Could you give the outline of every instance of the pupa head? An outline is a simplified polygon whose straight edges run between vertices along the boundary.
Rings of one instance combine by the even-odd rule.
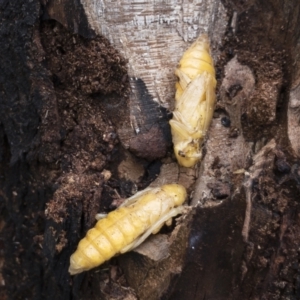
[[[174,206],[178,206],[182,205],[187,197],[187,193],[185,188],[181,185],[177,184],[173,183],[175,184],[170,184],[162,186],[161,189],[167,193],[173,200],[174,202]]]
[[[199,140],[195,140],[197,141],[191,141],[187,143],[185,142],[179,143],[176,145],[174,145],[174,151],[178,162],[181,166],[189,168],[194,166],[195,164],[201,160],[202,156],[199,145]]]

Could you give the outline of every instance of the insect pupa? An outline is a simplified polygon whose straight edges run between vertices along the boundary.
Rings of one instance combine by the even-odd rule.
[[[69,271],[71,275],[77,274],[88,270],[98,266],[118,253],[125,253],[139,246],[151,233],[156,234],[164,224],[170,222],[172,217],[182,213],[183,207],[182,205],[187,195],[184,187],[177,184],[170,184],[164,185],[158,188],[148,188],[127,199],[119,208],[111,212],[107,216],[102,214],[98,216],[98,221],[95,226],[87,232],[86,237],[80,241],[76,251],[71,255]]]
[[[179,164],[185,167],[193,167],[201,158],[201,147],[208,129],[210,125],[213,114],[215,103],[215,88],[216,86],[215,71],[213,64],[213,60],[210,54],[210,49],[207,35],[201,35],[183,55],[175,72],[178,78],[178,82],[176,83],[175,108],[173,114],[173,118],[170,122],[175,155]]]

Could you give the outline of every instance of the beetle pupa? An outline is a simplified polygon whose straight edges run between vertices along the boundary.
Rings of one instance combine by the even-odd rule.
[[[72,275],[88,270],[100,265],[107,260],[119,253],[123,253],[132,250],[142,243],[151,233],[156,234],[164,224],[173,217],[181,213],[186,196],[186,191],[183,186],[176,184],[170,184],[155,188],[148,188],[127,199],[119,208],[111,212],[106,216],[101,215],[94,228],[90,229],[87,233],[85,238],[80,241],[76,251],[71,255],[69,271]]]
[[[209,46],[208,37],[202,34],[183,55],[175,72],[178,78],[178,82],[176,83],[175,108],[173,114],[173,118],[170,122],[175,155],[179,164],[185,167],[193,167],[201,158],[201,146],[212,119],[215,103],[215,89],[216,85],[215,72]]]

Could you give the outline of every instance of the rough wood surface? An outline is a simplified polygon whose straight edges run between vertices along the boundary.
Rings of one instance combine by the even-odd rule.
[[[291,81],[289,97],[288,112],[287,110],[288,122],[287,121],[288,129],[288,137],[295,155],[300,158],[300,141],[299,137],[300,127],[300,80],[300,54],[299,56],[300,50],[300,40],[298,40],[296,45],[294,49],[294,60],[291,77]]]
[[[182,54],[200,33],[209,32],[215,59],[219,53],[219,43],[224,35],[227,19],[224,8],[221,2],[208,0],[200,1],[190,1],[186,3],[179,3],[175,1],[153,1],[145,2],[124,0],[116,2],[106,1],[82,0],[82,4],[85,10],[89,23],[96,33],[103,35],[112,43],[128,61],[128,71],[130,78],[131,91],[129,99],[130,111],[130,121],[125,123],[118,131],[122,144],[141,157],[151,160],[163,157],[169,144],[163,136],[169,131],[168,125],[164,121],[163,113],[159,111],[156,102],[169,109],[173,107],[175,77],[174,70]],[[143,114],[144,110],[148,113]]]
[[[182,54],[194,40],[198,37],[200,33],[207,32],[210,36],[215,55],[219,53],[218,46],[225,32],[227,21],[227,17],[223,4],[219,1],[203,0],[178,3],[177,1],[150,1],[146,2],[122,0],[117,2],[92,0],[81,0],[91,27],[98,33],[105,36],[128,60],[130,76],[141,78],[144,82],[150,94],[154,100],[168,107],[173,107],[174,90],[173,86],[175,82],[174,70]]]
[[[184,3],[146,2],[143,11],[139,2],[116,2],[110,6],[105,1],[0,1],[0,212],[1,216],[0,257],[0,294],[3,299],[267,299],[300,299],[299,243],[300,221],[299,193],[300,189],[299,134],[299,74],[300,6],[298,1],[204,1]],[[113,259],[101,267],[72,278],[68,275],[69,258],[78,241],[93,224],[95,212],[108,212],[125,198],[150,184],[157,185],[175,180],[188,186],[191,202],[199,205],[186,213],[175,229],[163,228],[163,237],[153,238],[141,249]],[[218,104],[206,143],[203,162],[199,169],[189,170],[177,166],[171,151],[168,134],[168,111],[159,107],[158,102],[171,109],[174,92],[174,69],[183,51],[202,30],[209,32],[212,41],[218,81]],[[135,123],[138,110],[135,101],[139,101],[141,120]],[[145,149],[148,139],[153,142]]]

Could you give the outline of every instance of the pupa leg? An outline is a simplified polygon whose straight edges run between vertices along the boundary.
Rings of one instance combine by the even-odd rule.
[[[172,218],[168,219],[170,220],[167,220],[165,224],[168,226],[171,226],[172,224]]]
[[[98,222],[101,218],[102,219],[104,218],[108,215],[103,213],[98,213],[99,214],[96,214],[95,218]]]
[[[176,103],[175,108],[181,112],[186,111],[186,110],[188,106],[188,109],[193,111],[198,108],[199,103],[205,100],[206,93],[207,79],[206,73],[202,73],[202,74],[197,75],[189,84],[183,92],[180,98]],[[186,116],[185,112],[184,115]]]
[[[174,132],[175,132],[179,138],[184,139],[189,139],[191,135],[191,132],[193,132],[192,128],[190,128],[187,126],[184,125],[186,124],[180,121],[182,120],[178,121],[175,119],[171,119],[169,123],[171,127],[173,133]],[[173,113],[173,117],[175,114],[176,113]]]
[[[158,232],[157,229],[160,229],[166,221],[175,216],[182,213],[183,211],[183,206],[179,206],[179,207],[174,208],[168,212],[168,213],[163,216],[147,230],[144,234],[139,237],[134,241],[130,244],[123,248],[120,252],[120,253],[124,253],[132,250],[137,247],[144,242],[147,238],[147,237],[153,233],[157,233]]]
[[[188,85],[191,81],[191,80],[188,75],[187,75],[179,69],[176,69],[175,73],[178,77],[179,79],[179,83],[183,91],[184,90],[185,90]]]
[[[188,124],[190,123],[186,121],[178,111],[175,112],[173,112],[173,119],[169,122],[172,129],[174,131],[181,137],[185,139],[189,139],[191,137],[195,138],[199,138],[203,136],[203,133],[198,123],[196,129],[194,129]]]
[[[129,198],[124,201],[119,207],[126,207],[136,202],[144,195],[150,191],[155,192],[155,189],[159,190],[159,188],[147,188],[144,190],[136,193],[136,194]]]
[[[131,197],[125,200],[119,207],[125,207],[130,205],[134,203],[141,197],[145,194],[149,192],[151,189],[153,192],[154,188],[148,188],[144,190],[137,193]],[[105,218],[108,215],[103,213],[99,213],[97,214],[96,214],[95,218],[98,222],[101,219]]]
[[[152,188],[146,188],[145,190],[138,192],[129,198],[124,201],[119,207],[125,207],[130,205],[134,203],[140,198],[144,195],[148,193],[151,190],[155,190]]]
[[[172,224],[172,217],[168,219],[165,223],[161,224],[161,226],[158,226],[153,232],[152,230],[152,234],[157,234],[161,229],[164,225],[171,226]]]
[[[151,232],[151,233],[155,235],[156,234],[159,232],[164,225],[164,223],[162,224],[156,228],[154,228],[156,229]]]
[[[151,190],[153,192],[155,192],[155,189],[158,190],[160,189],[158,188],[148,188],[144,190],[136,193],[136,194],[129,198],[124,201],[119,207],[126,207],[138,201],[140,198]],[[107,215],[108,214],[99,213],[97,214],[96,214],[95,218],[97,221],[106,217]]]

